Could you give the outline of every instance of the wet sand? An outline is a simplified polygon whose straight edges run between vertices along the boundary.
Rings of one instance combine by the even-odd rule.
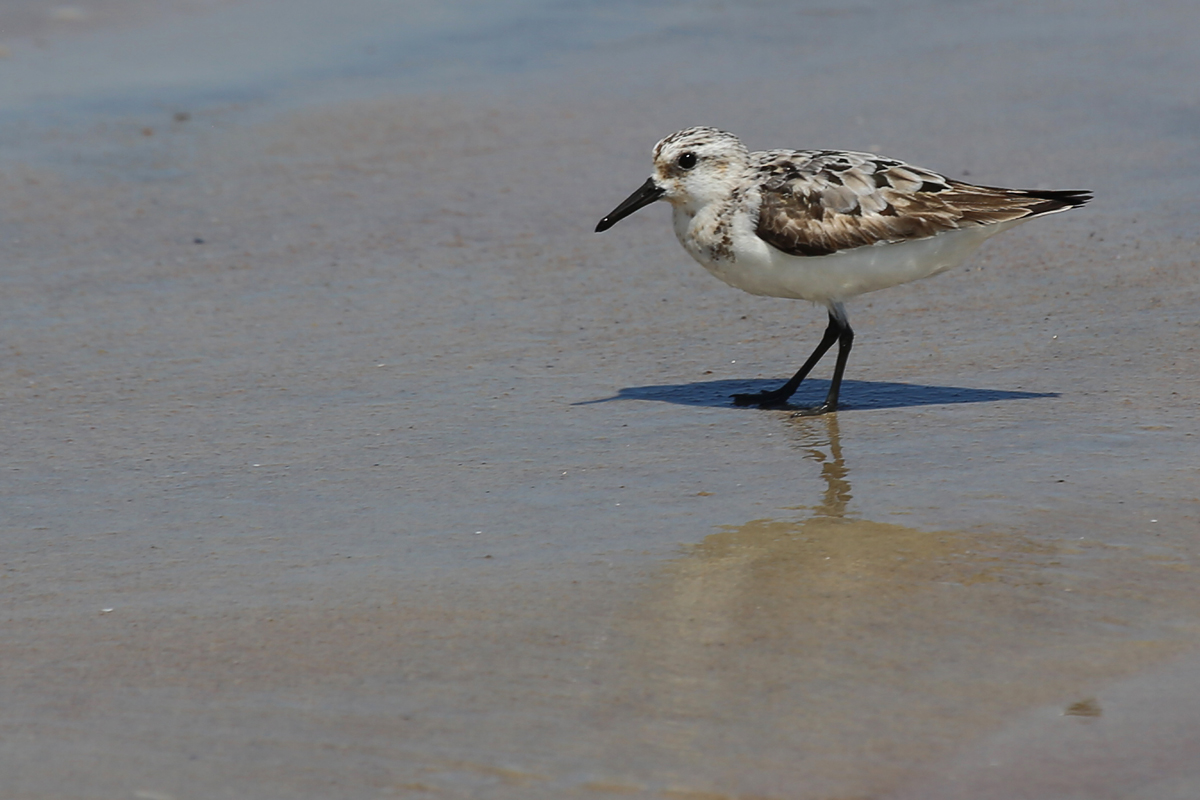
[[[9,26],[0,112],[0,409],[7,438],[0,520],[6,634],[0,638],[2,798],[548,797],[790,798],[1191,797],[1196,794],[1200,504],[1197,220],[1191,212],[1197,142],[1195,10],[1190,4],[922,5],[829,8],[502,5],[479,17],[469,7],[251,2],[107,7],[79,20],[26,16]],[[591,227],[648,174],[650,146],[665,133],[700,122],[730,128],[753,146],[873,149],[983,184],[1095,190],[1093,205],[998,236],[966,268],[852,303],[857,338],[838,415],[812,420],[730,406],[731,392],[772,385],[795,369],[824,327],[819,308],[738,294],[694,266],[672,238],[666,208],[649,208],[600,237]],[[828,364],[799,398],[823,396]]]

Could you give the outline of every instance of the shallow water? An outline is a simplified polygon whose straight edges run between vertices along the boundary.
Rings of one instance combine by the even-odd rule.
[[[1194,586],[1200,511],[1195,412],[1200,395],[1193,190],[1197,10],[1190,5],[905,3],[883,6],[559,5],[246,3],[103,4],[10,25],[0,66],[0,276],[4,289],[0,399],[7,444],[0,521],[7,605],[0,757],[9,797],[1003,797],[1183,797],[1195,794],[1195,662],[1200,636]],[[699,270],[673,241],[665,208],[648,208],[599,237],[593,224],[646,176],[654,140],[697,122],[725,126],[758,146],[871,148],[981,183],[1094,189],[1095,204],[1005,233],[960,271],[861,299],[849,309],[858,334],[838,415],[814,420],[732,407],[726,397],[790,375],[825,324],[818,308],[739,294]],[[823,396],[829,364],[798,399]]]

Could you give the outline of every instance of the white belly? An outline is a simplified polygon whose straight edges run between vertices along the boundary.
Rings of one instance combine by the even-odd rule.
[[[768,245],[754,234],[735,237],[732,260],[715,261],[703,258],[684,243],[686,248],[708,271],[730,285],[756,295],[802,299],[826,305],[842,301],[858,295],[932,276],[961,264],[988,238],[1022,221],[960,229],[928,238],[893,244],[864,246],[824,256],[798,257],[785,254]]]

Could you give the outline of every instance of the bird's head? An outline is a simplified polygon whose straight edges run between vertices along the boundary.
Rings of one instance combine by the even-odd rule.
[[[748,150],[734,135],[711,127],[693,127],[674,133],[660,141],[654,148],[654,175],[599,223],[596,232],[604,231],[626,216],[657,200],[662,199],[693,214],[706,204],[726,198],[741,181],[750,163]]]

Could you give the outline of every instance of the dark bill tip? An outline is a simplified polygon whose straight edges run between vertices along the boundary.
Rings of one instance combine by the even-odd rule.
[[[619,221],[645,206],[661,198],[666,191],[655,184],[654,178],[650,178],[638,189],[599,222],[596,227],[595,232],[602,232],[610,228]]]

